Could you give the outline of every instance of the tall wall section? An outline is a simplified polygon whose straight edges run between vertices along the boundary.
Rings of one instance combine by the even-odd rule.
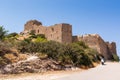
[[[89,34],[80,36],[77,37],[78,41],[83,41],[90,47],[97,50],[99,53],[100,54],[102,54],[105,58],[106,59],[108,60],[113,58],[112,53],[114,52],[116,55],[116,46],[114,42],[112,43],[107,43],[97,34]]]
[[[57,41],[63,43],[71,43],[72,41],[72,29],[71,25],[67,24],[63,24],[65,23],[61,24],[56,24],[52,26],[49,26],[46,30],[45,34],[48,40],[52,40]]]
[[[46,28],[45,35],[47,39],[47,40],[51,40],[59,42],[62,42],[62,28],[60,24],[57,24]]]
[[[62,24],[62,42],[65,43],[72,43],[72,25],[66,24]]]
[[[106,42],[107,45],[111,54],[116,54],[117,56],[116,47],[116,43],[114,42],[108,43],[110,42]]]

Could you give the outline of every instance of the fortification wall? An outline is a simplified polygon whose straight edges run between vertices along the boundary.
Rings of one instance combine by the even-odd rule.
[[[110,42],[106,42],[107,45],[111,54],[117,54],[116,49],[116,43],[114,42],[108,43]]]
[[[115,42],[109,43],[110,42],[106,42],[97,34],[90,34],[79,36],[72,36],[72,25],[63,23],[61,24],[57,24],[50,26],[47,27],[42,25],[42,23],[36,20],[31,20],[27,22],[24,27],[24,32],[28,32],[26,31],[31,32],[29,31],[34,30],[35,32],[35,34],[44,34],[47,39],[47,40],[51,40],[63,43],[70,43],[79,41],[83,41],[90,47],[97,50],[100,53],[98,54],[102,54],[105,58],[106,59],[112,59],[112,55],[115,54],[116,54],[116,46]]]
[[[115,43],[111,43],[110,45],[110,43],[106,43],[98,34],[88,34],[86,35],[80,36],[78,37],[78,41],[83,41],[90,47],[97,50],[100,54],[102,54],[105,58],[106,59],[108,60],[113,58],[112,53],[115,53],[116,55],[116,44]]]
[[[72,43],[72,25],[66,24],[61,24],[62,26],[62,42],[65,43]]]
[[[31,20],[27,22],[24,27],[24,31],[28,31],[29,32],[33,30],[35,31],[35,34],[44,34],[47,39],[48,40],[52,40],[57,41],[63,43],[71,43],[72,41],[72,26],[68,24],[63,23],[61,24],[56,24],[51,26],[45,27],[47,26],[42,26],[42,23],[37,21],[38,20]]]

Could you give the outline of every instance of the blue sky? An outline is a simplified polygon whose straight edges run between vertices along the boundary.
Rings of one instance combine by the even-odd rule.
[[[105,41],[115,41],[117,44],[117,51],[120,56],[120,53],[120,12],[120,0],[0,0],[0,25],[3,25],[7,31],[8,29],[10,33],[11,32],[19,32],[23,31],[24,27],[24,25],[28,20],[35,19],[40,21],[44,24],[42,25],[49,26],[58,23],[68,23],[72,25],[73,31],[73,35],[77,35],[78,34],[80,35],[85,34],[89,34],[96,33],[100,35]]]

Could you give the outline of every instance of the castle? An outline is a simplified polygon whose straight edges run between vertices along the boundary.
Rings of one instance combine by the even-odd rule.
[[[111,55],[116,54],[117,54],[116,49],[116,44],[115,42],[109,43],[110,42],[106,42],[97,34],[90,34],[79,36],[73,36],[72,33],[72,25],[64,23],[60,24],[57,24],[50,26],[47,27],[42,25],[42,23],[36,20],[32,20],[28,21],[24,26],[24,30],[23,33],[27,33],[33,31],[36,33],[34,34],[44,34],[47,39],[47,40],[51,40],[63,43],[70,43],[79,41],[83,41],[90,47],[97,50],[97,51],[105,57],[105,59],[112,59],[113,56]]]
[[[24,32],[29,32],[33,30],[34,30],[35,34],[44,34],[47,39],[48,40],[52,40],[63,43],[72,43],[72,26],[69,24],[61,23],[63,24],[56,24],[52,26],[47,27],[43,26],[41,22],[39,22],[36,20],[31,20],[27,22],[24,27]]]

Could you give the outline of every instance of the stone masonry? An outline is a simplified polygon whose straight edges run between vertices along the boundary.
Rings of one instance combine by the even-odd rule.
[[[113,56],[111,55],[116,54],[116,43],[115,42],[109,43],[110,42],[106,42],[97,34],[87,34],[85,35],[80,36],[76,36],[72,37],[74,38],[74,41],[83,41],[90,47],[98,51],[100,55],[101,54],[106,58],[104,59],[108,59],[108,60],[113,58]]]
[[[116,49],[116,44],[115,42],[109,43],[110,42],[106,42],[97,34],[90,34],[79,36],[72,36],[72,25],[64,23],[60,24],[57,24],[50,26],[47,27],[42,25],[42,23],[36,20],[31,20],[27,22],[24,27],[24,33],[29,32],[33,30],[35,31],[35,34],[44,34],[47,39],[47,40],[51,40],[63,43],[70,43],[79,41],[83,41],[90,47],[97,50],[100,53],[98,54],[102,54],[105,58],[106,59],[112,59],[113,55],[112,57],[113,54],[117,54]]]
[[[44,34],[47,39],[48,40],[52,40],[63,43],[71,43],[72,41],[72,26],[69,24],[64,23],[60,24],[56,24],[48,27],[44,26],[42,26],[42,23],[37,21],[38,20],[31,20],[27,22],[24,27],[24,32],[29,32],[33,30],[34,30],[36,34]]]

